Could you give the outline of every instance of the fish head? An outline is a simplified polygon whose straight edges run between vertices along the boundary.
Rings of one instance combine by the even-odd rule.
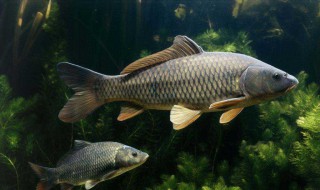
[[[241,89],[248,98],[253,98],[261,100],[271,99],[282,95],[296,87],[299,82],[295,77],[285,72],[270,65],[266,64],[252,64],[245,70],[241,77],[240,82]]]
[[[127,168],[141,165],[142,164],[148,159],[149,155],[146,153],[129,146],[128,146],[124,145],[126,146],[121,147],[117,152],[115,161],[117,166],[121,168]]]

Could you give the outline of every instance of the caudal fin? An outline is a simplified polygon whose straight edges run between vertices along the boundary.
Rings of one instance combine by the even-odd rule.
[[[55,169],[51,168],[43,167],[29,162],[29,164],[34,171],[38,176],[40,179],[39,184],[38,182],[36,190],[48,190],[52,188],[55,184],[55,182],[53,178],[53,171]]]
[[[65,81],[65,83],[75,91],[75,93],[68,101],[59,113],[59,117],[61,121],[72,123],[70,122],[75,122],[86,117],[89,114],[104,103],[103,101],[97,99],[96,93],[94,87],[95,89],[95,84],[98,79],[103,77],[103,75],[93,71],[67,62],[57,64],[57,70],[59,74],[61,79]]]

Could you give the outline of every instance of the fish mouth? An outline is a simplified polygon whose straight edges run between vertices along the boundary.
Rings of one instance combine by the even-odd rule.
[[[290,79],[291,85],[291,86],[286,89],[285,92],[285,93],[290,91],[295,88],[296,88],[299,83],[299,81],[294,77],[290,75],[288,77],[289,81]]]
[[[297,84],[295,84],[285,90],[285,94],[286,93],[290,91],[295,88],[296,88]]]
[[[147,153],[143,158],[141,162],[142,163],[146,162],[146,161],[149,157],[149,155]]]

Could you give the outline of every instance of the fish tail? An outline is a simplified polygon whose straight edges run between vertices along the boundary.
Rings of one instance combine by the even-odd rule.
[[[55,180],[53,179],[54,173],[54,169],[52,168],[43,167],[29,162],[29,164],[34,171],[38,176],[40,179],[40,180],[37,185],[36,190],[48,190],[52,188],[55,184]]]
[[[66,62],[57,64],[57,70],[59,74],[61,79],[65,81],[65,83],[75,91],[75,93],[68,101],[65,105],[60,112],[58,117],[63,121],[69,123],[78,121],[84,118],[93,111],[104,103],[104,101],[98,98],[96,92],[95,85],[97,80],[101,79],[105,76],[94,71]]]

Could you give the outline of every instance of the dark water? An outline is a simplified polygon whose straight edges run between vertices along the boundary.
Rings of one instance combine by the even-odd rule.
[[[158,0],[53,0],[52,5],[48,6],[49,0],[2,0],[0,4],[0,91],[0,189],[35,189],[38,179],[27,164],[28,160],[49,167],[54,167],[56,162],[72,145],[74,138],[95,142],[102,141],[117,141],[148,152],[150,157],[145,164],[112,180],[97,185],[94,189],[219,189],[230,187],[245,189],[318,189],[320,185],[320,122],[318,118],[320,101],[317,90],[320,79],[320,0],[200,0],[194,1]],[[186,35],[200,44],[207,51],[231,51],[250,55],[294,75],[305,72],[299,75],[300,87],[287,96],[265,104],[248,108],[226,127],[218,123],[220,113],[205,114],[192,125],[182,131],[174,131],[169,120],[169,112],[161,111],[148,111],[128,121],[120,122],[116,120],[120,107],[118,103],[107,104],[80,122],[69,124],[61,122],[57,116],[60,110],[72,93],[58,77],[55,68],[58,62],[67,61],[110,75],[116,75],[128,64],[144,55],[159,51],[170,46],[175,35]],[[309,76],[304,83],[305,73]]]

